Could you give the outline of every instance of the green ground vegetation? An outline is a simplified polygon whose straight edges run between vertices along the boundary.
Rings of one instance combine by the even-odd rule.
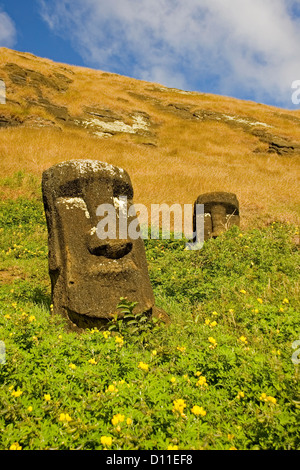
[[[300,339],[299,283],[299,247],[294,240],[299,236],[296,227],[275,222],[263,229],[254,229],[242,233],[236,226],[217,239],[208,241],[200,251],[186,251],[184,240],[145,240],[150,276],[157,304],[167,311],[172,321],[170,327],[156,321],[146,321],[142,315],[135,319],[131,317],[134,299],[120,300],[120,307],[129,321],[114,321],[108,331],[88,330],[81,334],[66,331],[63,318],[51,315],[50,283],[47,260],[47,232],[41,199],[23,199],[0,202],[0,274],[1,278],[0,339],[5,347],[0,366],[0,449],[69,449],[158,450],[171,449],[219,450],[236,449],[300,450],[299,418],[300,414],[299,365],[292,359],[295,342]]]

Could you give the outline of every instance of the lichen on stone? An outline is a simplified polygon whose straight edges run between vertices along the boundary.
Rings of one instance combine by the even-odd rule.
[[[75,208],[77,208],[85,211],[85,214],[87,218],[91,218],[89,213],[85,202],[83,198],[77,197],[72,197],[74,198],[68,197],[61,197],[57,199],[57,203],[61,204],[65,204],[67,210]]]

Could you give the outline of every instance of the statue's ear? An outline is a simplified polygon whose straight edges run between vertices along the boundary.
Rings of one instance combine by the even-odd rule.
[[[57,212],[55,208],[54,201],[49,205],[44,203],[45,213],[48,230],[48,256],[49,270],[54,271],[59,269],[61,265],[61,259],[60,246],[58,234],[59,233]]]
[[[55,271],[59,269],[61,265],[61,260],[60,247],[58,235],[59,232],[58,227],[58,220],[57,213],[55,205],[55,193],[51,187],[51,181],[48,176],[47,172],[44,172],[42,180],[42,189],[44,209],[46,220],[48,232],[48,255],[49,271]]]

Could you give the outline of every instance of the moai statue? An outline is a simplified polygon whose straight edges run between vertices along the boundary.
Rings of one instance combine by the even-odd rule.
[[[118,236],[118,228],[123,202],[125,198],[129,209],[133,204],[133,190],[130,178],[126,171],[108,164],[93,160],[71,160],[53,166],[43,172],[42,183],[43,200],[48,229],[49,271],[51,282],[53,312],[62,315],[72,329],[78,330],[95,327],[100,328],[105,327],[115,314],[121,315],[117,307],[121,297],[138,303],[132,313],[146,312],[150,317],[155,316],[167,320],[167,313],[156,307],[148,272],[143,238],[132,239],[126,234],[122,240]],[[101,239],[97,228],[99,221],[99,207],[115,208],[116,237]],[[130,218],[138,223],[135,212],[131,211],[135,215]]]
[[[6,88],[5,83],[4,81],[0,79],[0,104],[6,104]]]
[[[204,204],[204,239],[205,241],[211,238],[215,238],[234,225],[240,226],[239,203],[235,194],[224,192],[214,192],[208,193],[199,196],[195,202],[194,208],[198,204]],[[194,217],[194,232],[195,230],[195,215]]]

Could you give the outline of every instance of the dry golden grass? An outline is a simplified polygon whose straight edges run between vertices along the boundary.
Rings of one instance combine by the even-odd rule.
[[[212,191],[227,191],[236,193],[240,203],[242,229],[244,229],[278,220],[287,221],[298,224],[300,219],[299,183],[300,179],[299,155],[283,156],[267,153],[267,144],[260,142],[258,138],[238,127],[231,127],[223,122],[190,120],[164,110],[171,102],[187,106],[192,110],[204,109],[254,119],[269,125],[268,132],[300,142],[300,124],[283,116],[300,117],[300,112],[280,109],[230,98],[198,93],[186,94],[163,88],[159,85],[83,68],[70,66],[1,48],[0,66],[8,62],[13,62],[23,67],[38,71],[48,76],[56,72],[63,73],[74,81],[65,93],[57,93],[44,87],[43,93],[51,102],[68,107],[69,113],[74,116],[80,115],[84,106],[93,106],[110,110],[124,118],[124,122],[130,122],[130,112],[139,111],[149,114],[154,135],[146,136],[123,134],[104,139],[92,135],[81,129],[32,128],[28,127],[2,128],[0,132],[0,180],[21,170],[40,179],[43,170],[58,162],[78,158],[90,158],[104,161],[125,168],[131,176],[135,192],[135,202],[144,204],[149,208],[152,203],[183,204],[192,204],[199,194]],[[8,185],[1,188],[2,197],[13,197],[23,194],[30,194],[30,186],[24,179],[22,187],[12,190]],[[23,89],[13,85],[6,90],[8,99],[24,101],[26,94],[33,94],[32,89]],[[0,112],[13,114],[13,104],[1,105]],[[0,77],[9,82],[9,77],[2,71]],[[44,111],[38,110],[44,118],[51,117]],[[23,108],[18,107],[20,113],[25,112]],[[156,145],[144,145],[150,142]]]

